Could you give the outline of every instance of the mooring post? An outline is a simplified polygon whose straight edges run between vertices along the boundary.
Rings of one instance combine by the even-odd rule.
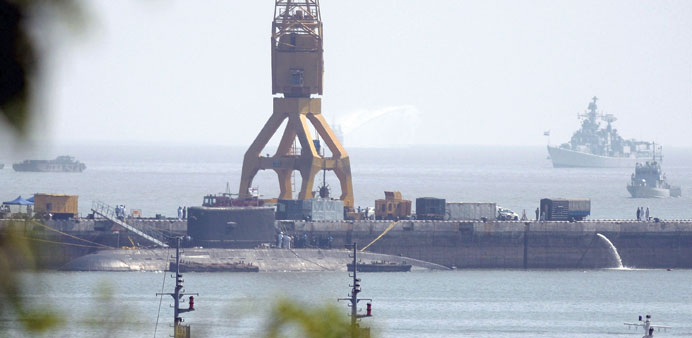
[[[528,269],[528,237],[530,230],[530,224],[531,223],[527,222],[525,224],[524,237],[523,258],[523,269]]]

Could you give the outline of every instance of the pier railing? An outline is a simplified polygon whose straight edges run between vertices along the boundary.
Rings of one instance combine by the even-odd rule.
[[[140,228],[125,222],[126,219],[125,215],[117,215],[115,208],[103,202],[95,200],[93,201],[91,210],[95,213],[117,224],[140,237],[160,247],[169,247],[166,243],[169,237],[162,232],[151,228]]]

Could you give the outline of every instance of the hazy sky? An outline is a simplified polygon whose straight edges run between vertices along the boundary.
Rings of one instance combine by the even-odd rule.
[[[321,0],[325,42],[325,86],[322,110],[329,122],[343,125],[346,147],[425,144],[544,145],[543,131],[552,130],[551,143],[564,143],[578,127],[577,114],[583,112],[592,96],[599,96],[599,108],[619,118],[615,125],[624,137],[652,140],[671,146],[692,146],[692,1],[365,1]],[[64,27],[50,27],[45,95],[35,134],[57,143],[102,142],[249,145],[271,113],[270,38],[274,1],[128,1],[82,0],[88,20],[82,34],[68,34]]]

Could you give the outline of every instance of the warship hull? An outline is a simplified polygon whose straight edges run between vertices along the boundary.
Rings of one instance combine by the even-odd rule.
[[[81,172],[85,169],[85,165],[73,164],[66,165],[64,164],[51,164],[47,163],[29,164],[20,163],[12,165],[14,170],[20,172]]]
[[[671,197],[670,189],[658,188],[649,187],[641,186],[636,186],[628,185],[627,189],[633,198],[666,198]]]
[[[548,151],[554,168],[568,168],[572,167],[576,168],[580,167],[587,168],[610,168],[633,167],[639,159],[635,157],[610,157],[597,155],[575,151],[563,148],[548,146]]]
[[[636,186],[628,185],[627,190],[629,191],[633,198],[660,198],[677,197],[681,197],[681,191],[680,187],[662,188],[657,188],[641,186]]]

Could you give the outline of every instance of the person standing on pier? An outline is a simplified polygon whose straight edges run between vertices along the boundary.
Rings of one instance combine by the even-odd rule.
[[[637,209],[636,215],[637,221],[641,221],[641,210],[642,209],[638,208]]]
[[[187,219],[187,208],[185,205],[182,210],[182,219]]]
[[[283,232],[279,232],[277,236],[277,243],[276,247],[278,248],[282,248],[283,240],[283,236],[284,238]]]
[[[536,219],[537,222],[539,219],[540,212],[538,206],[535,211]]]
[[[648,207],[647,206],[645,213],[646,220],[649,221],[650,219],[650,212]]]

